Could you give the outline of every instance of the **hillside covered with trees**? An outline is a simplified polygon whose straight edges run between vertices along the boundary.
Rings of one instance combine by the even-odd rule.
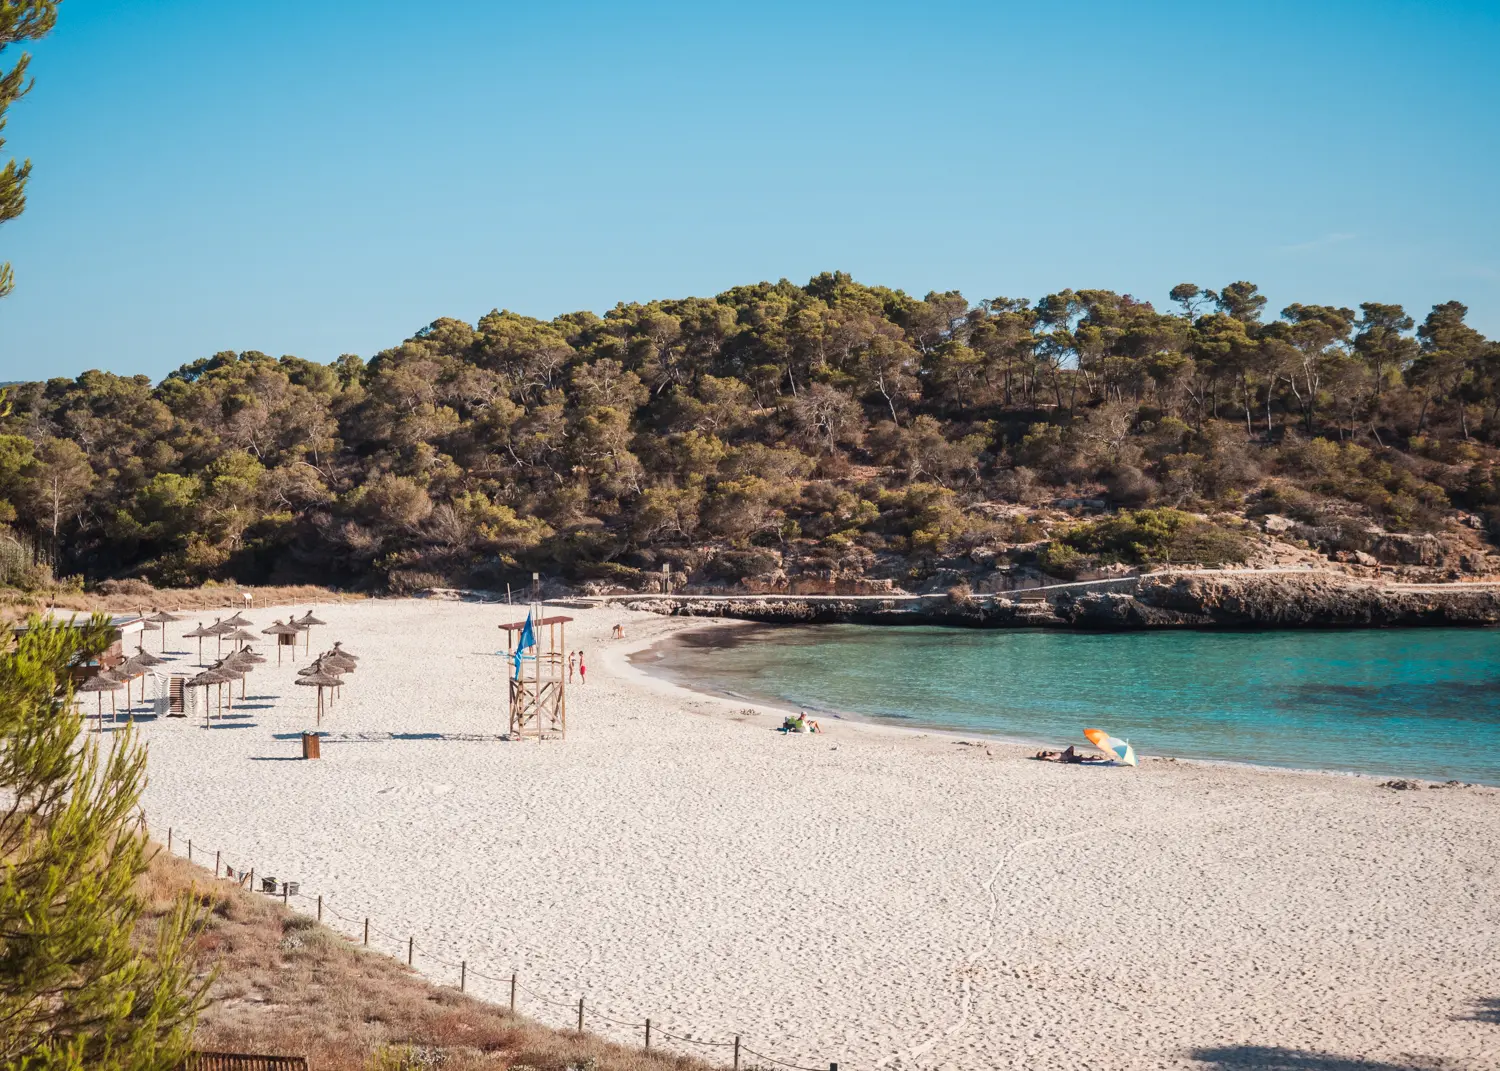
[[[931,293],[922,299],[827,272],[800,286],[784,281],[737,287],[717,296],[619,305],[602,317],[584,311],[545,321],[494,310],[474,324],[443,318],[366,361],[349,354],[328,365],[253,352],[216,354],[182,367],[161,382],[98,371],[7,388],[0,423],[0,518],[10,527],[0,562],[7,583],[37,586],[56,576],[144,577],[158,584],[312,582],[400,592],[443,583],[496,588],[536,570],[571,583],[647,587],[667,562],[679,584],[781,586],[787,578],[887,578],[907,588],[936,582],[956,562],[981,562],[997,576],[1078,575],[1114,563],[1241,560],[1271,536],[1349,561],[1403,560],[1384,536],[1436,533],[1467,552],[1420,562],[1485,572],[1490,539],[1500,532],[1500,346],[1465,324],[1466,308],[1452,301],[1416,318],[1398,305],[1291,305],[1273,317],[1254,284],[1174,287],[1169,309],[1106,290],[1061,291],[1034,301]]]

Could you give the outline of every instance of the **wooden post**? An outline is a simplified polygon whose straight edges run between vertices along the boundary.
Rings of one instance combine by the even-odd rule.
[[[584,1028],[584,999],[581,995],[578,1005],[578,1032],[581,1034]]]
[[[461,961],[461,968],[460,989],[461,993],[465,991],[466,987],[466,961]]]
[[[413,965],[414,941],[414,937],[409,936],[408,949],[408,966]]]
[[[187,846],[187,858],[190,863],[192,860],[192,841],[190,837]]]
[[[215,859],[214,875],[216,879],[219,875],[221,851],[216,849]]]
[[[317,898],[317,920],[320,924],[322,922],[323,910],[322,896],[320,893]]]
[[[283,906],[286,907],[289,903],[289,883],[285,881],[282,882]]]
[[[367,916],[364,921],[364,928],[363,945],[368,947],[369,927],[369,920]]]
[[[173,831],[172,827],[168,827],[167,848],[170,854],[172,850]]]
[[[740,1054],[741,1040],[739,1035],[734,1036],[733,1055],[733,1071],[740,1071]]]
[[[516,1006],[517,980],[517,972],[513,972],[510,987],[510,1011],[514,1014]]]
[[[651,1021],[648,1017],[645,1021],[645,1050],[649,1052],[651,1045]]]
[[[249,872],[249,891],[253,893],[255,890],[255,878],[254,876],[255,872],[253,866]]]

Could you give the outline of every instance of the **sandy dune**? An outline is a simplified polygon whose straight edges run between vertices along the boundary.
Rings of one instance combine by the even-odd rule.
[[[504,742],[503,607],[424,601],[374,601],[314,608],[330,624],[313,642],[340,639],[363,660],[329,719],[320,762],[300,762],[296,732],[312,726],[314,694],[272,663],[250,677],[252,700],[215,728],[176,719],[142,725],[151,750],[147,812],[154,831],[231,862],[297,881],[351,919],[372,918],[380,948],[404,956],[407,935],[416,935],[416,966],[439,980],[457,982],[446,962],[469,961],[471,989],[503,999],[513,968],[524,986],[562,1003],[586,994],[589,1026],[621,1039],[640,1035],[597,1014],[720,1042],[740,1033],[750,1048],[808,1067],[1116,1069],[1282,1067],[1313,1069],[1500,1068],[1500,789],[1391,792],[1365,779],[1153,761],[1132,772],[1025,762],[1021,749],[843,723],[821,736],[785,737],[770,730],[780,716],[670,688],[625,664],[624,654],[681,623],[614,609],[576,612],[568,644],[589,651],[589,684],[570,692],[570,737],[564,742]],[[560,1025],[577,1014],[522,993],[521,1008]],[[613,623],[625,622],[626,642],[606,639]]]

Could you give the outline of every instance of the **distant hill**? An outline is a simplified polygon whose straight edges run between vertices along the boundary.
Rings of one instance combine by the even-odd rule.
[[[1500,347],[1469,327],[1461,304],[1436,305],[1418,325],[1400,306],[1367,303],[1357,310],[1294,303],[1270,320],[1255,285],[1175,286],[1171,312],[1110,290],[1065,290],[1034,301],[933,292],[922,298],[827,272],[800,286],[785,281],[739,286],[711,298],[671,299],[540,320],[497,309],[470,323],[442,318],[367,361],[348,355],[328,365],[253,352],[216,354],[183,367],[160,382],[105,373],[11,386],[0,459],[0,514],[62,573],[188,585],[211,579],[407,590],[437,585],[501,588],[538,572],[574,585],[633,590],[672,584],[776,589],[865,579],[916,589],[960,582],[1001,587],[1033,576],[1076,577],[1154,562],[1233,561],[1308,553],[1361,570],[1396,567],[1424,577],[1489,571],[1500,519]],[[46,580],[19,560],[5,567],[11,584]]]

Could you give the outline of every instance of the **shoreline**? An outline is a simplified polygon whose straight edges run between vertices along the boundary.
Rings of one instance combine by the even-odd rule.
[[[804,710],[844,725],[886,733],[947,737],[962,743],[972,738],[986,743],[1029,750],[1058,749],[1068,745],[1089,746],[1076,740],[1061,741],[1005,734],[978,728],[957,728],[936,723],[906,723],[894,718],[808,702],[802,705],[773,697],[733,692],[713,686],[712,681],[680,675],[665,667],[656,672],[640,656],[655,652],[663,663],[668,659],[663,649],[670,648],[687,635],[737,631],[768,635],[782,628],[815,627],[792,624],[779,625],[742,619],[700,620],[663,634],[624,653],[623,663],[645,680],[662,683],[693,696],[706,696],[726,703],[741,704],[780,716]],[[1394,781],[1413,782],[1429,788],[1459,787],[1452,781],[1401,771],[1374,772],[1182,754],[1136,751],[1140,760],[1357,779],[1377,784]],[[1500,782],[1487,780],[1459,783],[1466,788],[1475,786],[1500,789]],[[941,627],[945,626],[910,623],[882,627]]]
[[[304,660],[258,667],[249,689],[259,697],[210,730],[191,720],[138,722],[151,753],[145,807],[153,823],[316,892],[350,917],[374,916],[384,951],[403,954],[415,934],[418,969],[446,985],[453,979],[433,963],[467,961],[474,995],[502,1002],[509,970],[543,994],[690,1037],[732,1038],[802,1066],[971,1069],[1034,1066],[1112,1071],[1216,1069],[1201,1053],[1255,1043],[1376,1060],[1423,1052],[1477,1068],[1500,1030],[1466,1018],[1500,989],[1500,917],[1472,891],[1500,881],[1500,790],[1388,792],[1358,777],[1163,759],[1128,771],[1025,761],[1022,746],[835,718],[820,735],[778,735],[782,712],[753,702],[705,695],[652,675],[627,657],[697,623],[609,608],[576,612],[567,642],[588,652],[588,684],[569,690],[567,739],[501,742],[505,672],[496,625],[513,617],[503,606],[412,599],[312,607],[330,623],[313,645],[340,640],[362,660],[322,727],[330,735],[317,762],[296,760],[299,732],[312,727],[314,698],[292,684]],[[564,1027],[573,1013],[526,1001],[520,1010]],[[617,1041],[639,1038],[590,1016],[590,1027]]]

